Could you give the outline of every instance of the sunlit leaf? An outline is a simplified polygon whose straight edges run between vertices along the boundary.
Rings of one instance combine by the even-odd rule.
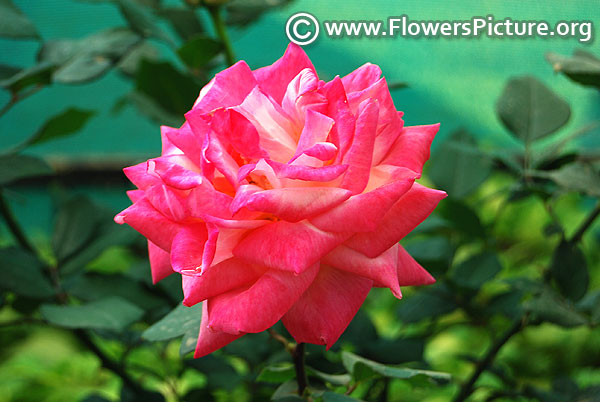
[[[554,133],[568,121],[571,113],[569,105],[537,79],[529,76],[512,79],[507,83],[496,105],[497,112],[499,117],[509,131],[517,138],[526,144]]]
[[[40,309],[43,317],[52,324],[69,328],[102,329],[118,331],[122,331],[134,322],[141,318],[143,314],[143,310],[131,303],[121,298],[116,297],[112,297],[80,305],[57,305],[45,304]]]
[[[262,369],[257,378],[257,381],[261,382],[278,383],[283,383],[294,378],[295,378],[295,370],[292,364],[287,364],[282,366],[268,366]]]
[[[575,191],[594,196],[600,196],[600,171],[598,171],[591,165],[580,163],[572,163],[550,172],[546,174],[560,186],[571,191]]]

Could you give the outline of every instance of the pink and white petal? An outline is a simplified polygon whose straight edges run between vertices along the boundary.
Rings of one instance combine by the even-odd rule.
[[[187,120],[180,129],[167,128],[164,135],[168,138],[170,142],[177,146],[178,149],[182,150],[186,157],[202,171],[206,176],[206,161],[203,161],[202,156],[202,149],[205,135],[196,135],[192,129],[189,122]]]
[[[327,115],[334,119],[335,123],[330,132],[329,141],[335,144],[339,150],[336,162],[341,161],[352,144],[356,122],[353,114],[350,109],[342,81],[338,76],[331,81],[323,85],[323,90],[328,100],[328,104]]]
[[[398,260],[398,279],[400,286],[412,286],[429,285],[436,282],[435,278],[420,265],[402,246],[398,245],[398,252],[397,256]]]
[[[329,165],[321,167],[317,167],[298,165],[293,165],[281,163],[273,161],[267,161],[279,178],[284,179],[284,178],[297,180],[321,182],[329,182],[337,179],[348,170],[348,165]]]
[[[369,181],[364,191],[365,193],[369,192],[393,182],[410,178],[413,179],[417,178],[421,175],[407,168],[391,165],[379,165],[371,167]]]
[[[232,186],[237,187],[238,184],[237,177],[239,166],[223,145],[215,133],[212,130],[208,133],[206,142],[203,150],[205,158],[215,166],[217,170],[221,172],[224,176],[229,181]]]
[[[241,206],[247,208],[252,211],[258,211],[272,214],[283,220],[290,222],[297,222],[315,215],[332,208],[348,199],[351,195],[350,191],[334,187],[295,187],[276,189],[255,192],[247,196]]]
[[[157,283],[174,272],[170,262],[170,254],[150,241],[148,241],[148,250],[153,284]]]
[[[138,164],[124,168],[123,171],[127,178],[138,188],[142,190],[146,189],[150,186],[160,183],[160,179],[154,175],[148,173],[147,166],[147,162],[143,162]]]
[[[407,193],[399,199],[383,218],[381,222],[373,233],[357,233],[344,244],[370,257],[375,257],[379,255],[399,241],[416,227],[430,215],[440,201],[448,195],[445,192],[428,188],[416,183],[415,183]]]
[[[345,89],[346,93],[359,92],[369,87],[375,83],[380,79],[382,72],[379,66],[370,63],[366,63],[341,79]]]
[[[204,181],[201,186],[196,187],[190,190],[187,196],[186,201],[192,217],[201,219],[206,215],[212,216],[225,219],[231,219],[232,215],[229,209],[233,198],[228,195],[216,190],[209,181]]]
[[[269,154],[270,158],[283,162],[289,160],[294,154],[296,147],[296,139],[295,130],[291,122],[280,107],[261,91],[259,87],[255,87],[239,106],[232,108],[241,114],[253,124],[259,134],[260,140],[260,146]]]
[[[193,109],[197,109],[203,113],[207,113],[217,108],[234,106],[240,104],[257,83],[252,72],[248,66],[244,61],[239,61],[232,66],[218,73],[201,91],[199,96],[194,105]]]
[[[344,233],[330,233],[322,231],[306,221],[295,223],[279,221],[264,226],[253,231],[240,241],[233,251],[234,256],[254,264],[261,264],[271,268],[301,273],[320,260],[322,257],[349,238],[350,234]]]
[[[199,173],[182,166],[175,162],[181,162],[182,158],[180,156],[167,158],[163,157],[152,159],[147,161],[147,168],[148,174],[160,178],[162,182],[168,186],[181,190],[188,190],[202,184],[204,177]]]
[[[123,211],[116,215],[114,219],[116,223],[122,224],[126,223],[156,245],[166,251],[170,251],[172,241],[181,226],[166,217],[156,210],[146,197],[144,197]]]
[[[173,144],[169,138],[168,133],[174,130],[179,130],[168,126],[160,126],[161,134],[162,150],[161,154],[162,156],[177,154],[182,154],[183,152]]]
[[[303,151],[303,154],[316,158],[322,161],[328,161],[334,158],[337,154],[338,149],[334,144],[327,142],[318,142],[309,148]]]
[[[389,150],[382,163],[387,164],[406,167],[420,174],[424,164],[429,159],[431,143],[439,129],[439,124],[432,125],[414,126],[404,127],[393,145]]]
[[[373,165],[377,165],[380,164],[389,151],[391,147],[400,135],[405,122],[402,119],[403,112],[396,112],[396,118],[392,117],[390,121],[386,122],[380,122],[378,126],[373,153]]]
[[[314,282],[302,296],[282,318],[283,324],[297,342],[327,345],[328,350],[335,343],[347,327],[363,303],[373,284],[372,280],[330,267],[322,266]]]
[[[214,111],[208,121],[210,128],[217,134],[224,144],[229,144],[239,154],[251,160],[268,157],[267,152],[259,146],[260,137],[254,125],[240,113],[233,109],[226,109],[222,108]]]
[[[352,145],[344,157],[343,163],[350,165],[346,173],[342,182],[342,187],[351,190],[354,194],[358,194],[362,193],[368,183],[372,160],[379,110],[377,102],[371,99],[366,99],[360,106],[358,112]]]
[[[374,286],[389,288],[396,297],[401,298],[400,286],[398,280],[398,254],[397,245],[393,246],[380,255],[374,258],[370,258],[344,245],[340,245],[325,256],[322,260],[323,264],[370,279],[374,282]]]
[[[295,155],[296,158],[299,155],[312,147],[316,144],[325,142],[334,124],[334,120],[329,117],[310,109],[306,111],[305,124],[299,139]]]
[[[133,203],[135,203],[144,197],[145,193],[143,190],[130,190],[126,192],[126,193],[128,197],[132,202]]]
[[[194,358],[199,358],[207,355],[223,347],[244,335],[242,334],[234,335],[219,331],[217,331],[209,327],[209,319],[207,302],[204,302],[202,310],[202,316],[199,335],[194,355]]]
[[[267,269],[262,267],[246,263],[239,259],[235,258],[230,258],[210,267],[201,275],[187,276],[189,275],[182,275],[182,284],[184,296],[183,304],[187,306],[192,306],[207,299],[242,287],[246,287],[255,282]]]
[[[146,197],[154,207],[157,210],[171,220],[177,222],[182,221],[191,216],[191,211],[188,205],[184,192],[161,184],[148,187],[145,191]]]
[[[408,192],[413,185],[414,181],[414,177],[409,177],[388,184],[369,192],[352,196],[346,201],[332,209],[327,211],[320,215],[310,218],[310,222],[318,228],[325,231],[332,232],[371,232],[375,230],[380,223],[387,212],[402,196]]]
[[[313,265],[300,274],[273,269],[268,271],[249,287],[225,293],[210,299],[208,308],[210,317],[209,326],[217,330],[233,334],[246,333],[255,333],[263,331],[269,328],[281,319],[284,315],[309,287],[317,275],[319,268],[319,263]]]
[[[290,43],[283,56],[272,65],[260,68],[254,71],[254,76],[262,90],[280,104],[287,89],[289,83],[304,69],[309,68],[316,76],[316,72],[310,60],[302,48],[296,44]]]

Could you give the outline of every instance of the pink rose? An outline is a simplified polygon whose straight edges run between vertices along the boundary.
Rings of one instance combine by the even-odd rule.
[[[446,194],[415,183],[430,152],[430,146],[439,125],[403,127],[402,112],[397,112],[379,67],[368,63],[345,77],[326,82],[319,80],[310,60],[300,47],[291,44],[282,58],[270,66],[252,71],[243,60],[216,75],[203,89],[181,128],[162,127],[162,156],[125,169],[126,176],[139,188],[128,193],[134,204],[116,216],[116,222],[128,224],[148,238],[150,262],[155,283],[175,271],[182,274],[184,304],[188,306],[204,301],[202,321],[195,357],[211,353],[247,333],[262,332],[281,320],[296,341],[332,346],[344,331],[373,287],[387,287],[400,299],[400,286],[431,284],[435,280],[397,243],[427,217]]]

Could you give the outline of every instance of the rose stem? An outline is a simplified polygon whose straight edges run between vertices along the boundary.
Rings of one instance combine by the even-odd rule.
[[[226,29],[220,10],[221,6],[207,6],[214,28],[216,33],[220,39],[223,44],[226,62],[228,66],[232,66],[235,62],[235,58],[230,40],[228,35]]]
[[[299,343],[293,348],[292,358],[293,358],[298,386],[298,393],[301,397],[308,384],[305,367],[305,343]]]

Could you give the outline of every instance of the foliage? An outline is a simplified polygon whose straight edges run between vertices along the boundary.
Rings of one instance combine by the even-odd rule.
[[[431,271],[439,282],[423,289],[405,289],[406,299],[398,303],[387,293],[373,292],[340,341],[330,350],[307,344],[306,367],[310,399],[326,401],[379,400],[537,400],[542,401],[591,400],[600,394],[598,327],[600,321],[599,236],[595,223],[600,211],[600,150],[581,149],[576,140],[595,126],[591,125],[570,135],[560,131],[572,113],[568,101],[534,77],[511,78],[497,101],[497,115],[518,143],[517,149],[484,150],[466,129],[454,133],[438,145],[425,177],[450,194],[438,211],[403,242],[409,252]],[[11,195],[20,190],[19,185],[41,177],[47,190],[60,186],[56,172],[44,161],[27,152],[34,145],[75,134],[95,115],[92,110],[68,109],[43,123],[20,144],[0,154],[0,211],[6,231],[0,250],[0,335],[3,344],[0,380],[8,400],[41,400],[52,394],[56,400],[104,401],[109,400],[300,400],[295,368],[286,352],[297,350],[282,325],[270,332],[246,336],[210,356],[195,360],[191,357],[198,331],[202,307],[187,308],[177,304],[181,299],[180,284],[172,277],[152,286],[144,243],[132,231],[111,222],[115,212],[91,199],[56,190],[54,230],[34,244],[11,212]],[[112,69],[131,80],[132,92],[116,106],[132,103],[157,123],[176,125],[214,69],[235,59],[223,29],[224,23],[246,26],[270,7],[288,1],[233,1],[223,7],[213,2],[187,1],[179,7],[163,6],[159,0],[111,0],[129,26],[111,28],[83,38],[43,41],[33,23],[9,0],[0,0],[0,36],[41,41],[37,64],[24,69],[0,65],[0,86],[10,94],[10,100],[0,111],[0,116],[43,88],[56,83],[79,85],[100,79]],[[599,58],[581,50],[570,57],[548,54],[552,67],[578,84],[599,88]],[[35,359],[35,353],[51,357],[53,348],[75,354],[69,361]],[[165,44],[171,53],[167,59],[158,59],[157,43]],[[205,19],[214,24],[215,37],[207,32]]]

